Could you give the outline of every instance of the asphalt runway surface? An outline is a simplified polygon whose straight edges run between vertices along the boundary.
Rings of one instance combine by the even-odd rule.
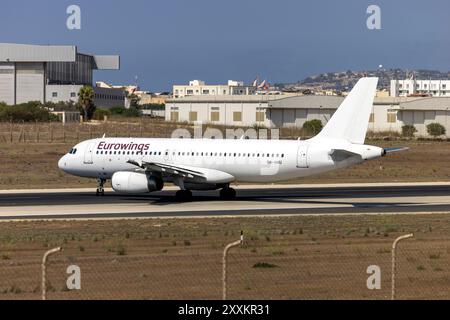
[[[347,214],[432,213],[450,212],[450,184],[422,185],[412,185],[382,185],[372,186],[292,187],[239,188],[237,200],[231,201],[221,201],[218,196],[218,191],[194,192],[193,202],[181,203],[175,201],[173,190],[143,195],[120,195],[113,192],[107,192],[104,197],[97,197],[93,191],[82,191],[48,192],[44,191],[4,193],[0,194],[0,220],[29,219],[69,219],[174,217],[246,216],[282,215]]]

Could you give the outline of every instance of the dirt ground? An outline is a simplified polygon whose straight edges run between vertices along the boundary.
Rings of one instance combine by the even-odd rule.
[[[373,140],[366,143],[383,147],[404,146],[410,147],[409,151],[395,154],[348,169],[289,182],[290,183],[323,183],[368,182],[405,182],[434,181],[450,181],[450,167],[447,162],[450,157],[450,143],[434,141],[391,141]],[[96,183],[92,180],[73,177],[63,173],[57,168],[58,159],[71,149],[73,143],[54,143],[18,143],[12,144],[6,143],[0,144],[0,160],[2,164],[0,168],[0,189],[47,188],[95,187]]]
[[[389,299],[391,280],[391,247],[395,237],[412,232],[416,235],[398,246],[397,298],[402,299],[449,299],[450,263],[450,214],[430,215],[344,216],[320,216],[206,219],[164,219],[89,221],[19,222],[0,222],[0,299],[40,299],[40,262],[45,251],[61,245],[64,251],[51,257],[48,268],[48,299],[220,299],[222,290],[222,252],[226,244],[238,240],[242,229],[246,239],[244,246],[230,250],[228,262],[228,290],[230,299]],[[81,267],[81,291],[68,291],[66,287],[67,269],[71,264]],[[381,267],[381,290],[367,290],[368,267],[374,265]]]

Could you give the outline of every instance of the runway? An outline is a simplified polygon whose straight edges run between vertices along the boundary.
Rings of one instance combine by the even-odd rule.
[[[193,201],[188,203],[177,203],[174,198],[175,189],[147,195],[120,195],[109,190],[104,197],[97,197],[92,190],[65,190],[0,192],[0,220],[81,219],[120,218],[181,217],[259,216],[272,215],[366,214],[392,214],[450,212],[450,183],[423,183],[421,184],[380,184],[275,186],[245,186],[237,189],[238,197],[235,201],[223,201],[219,199],[217,191],[195,192]]]

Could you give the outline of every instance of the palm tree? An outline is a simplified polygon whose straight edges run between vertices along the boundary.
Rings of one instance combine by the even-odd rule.
[[[88,121],[92,115],[93,112],[95,108],[93,101],[94,95],[94,91],[92,87],[90,86],[83,86],[80,90],[78,95],[79,97],[78,103],[83,111],[84,119],[84,121]]]

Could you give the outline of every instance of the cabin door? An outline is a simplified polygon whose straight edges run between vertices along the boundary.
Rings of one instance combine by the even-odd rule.
[[[298,150],[297,159],[297,167],[300,168],[307,168],[309,167],[308,160],[308,150],[309,146],[305,145],[300,145]]]
[[[96,143],[95,142],[91,142],[87,147],[85,151],[84,160],[84,164],[93,164],[93,156]]]

